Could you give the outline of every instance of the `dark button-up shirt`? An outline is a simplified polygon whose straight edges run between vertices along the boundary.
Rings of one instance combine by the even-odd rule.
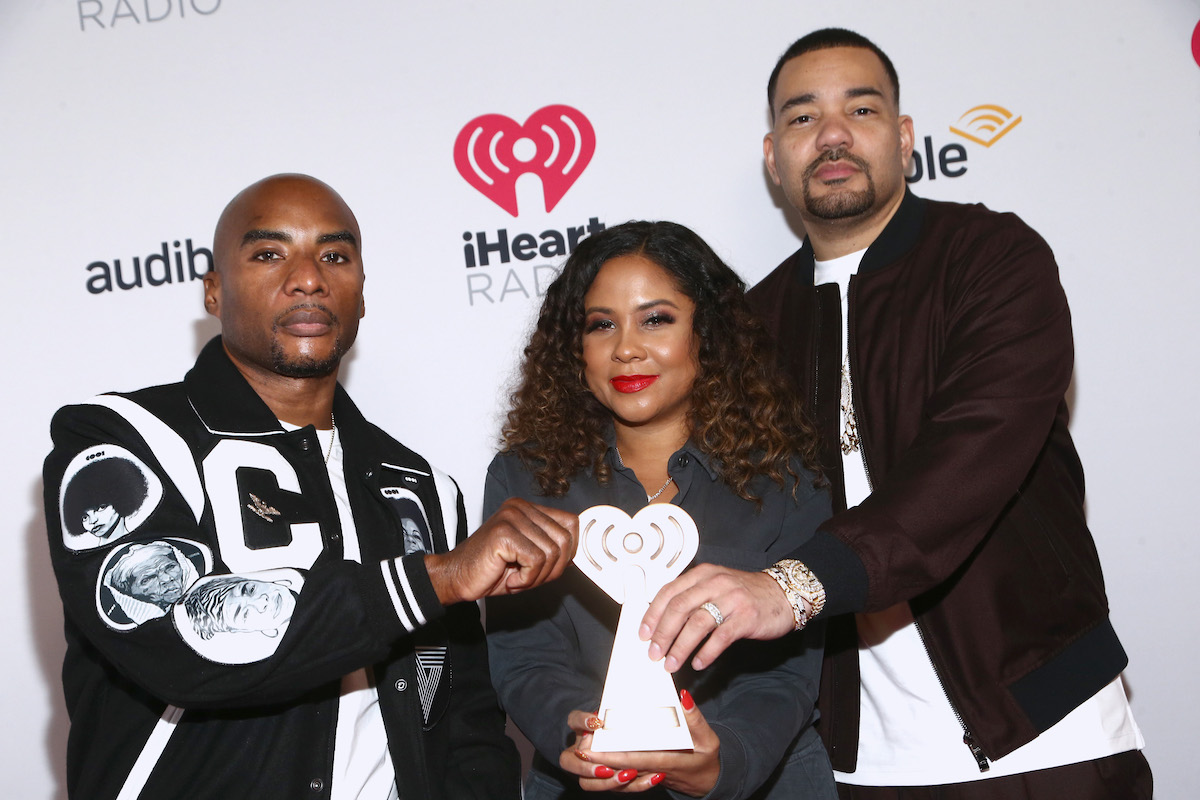
[[[570,710],[595,710],[599,703],[621,607],[573,565],[562,579],[521,595],[487,601],[488,640],[493,679],[505,710],[543,756],[534,763],[535,779],[562,779],[567,788],[578,786],[554,766],[571,735],[565,723]],[[768,779],[788,754],[816,744],[812,725],[821,658],[822,632],[819,627],[772,642],[738,642],[701,674],[685,666],[675,677],[678,688],[689,688],[720,740],[721,775],[709,798],[743,797]],[[697,523],[701,542],[694,563],[708,562],[746,570],[762,570],[804,542],[831,512],[828,491],[812,487],[811,474],[796,465],[801,481],[794,497],[763,476],[752,481],[751,490],[763,500],[761,509],[737,496],[719,477],[713,460],[689,442],[669,459],[668,470],[679,490],[672,502],[687,511]],[[485,489],[484,516],[493,512],[507,497],[514,496],[578,513],[594,505],[613,505],[633,517],[658,487],[643,487],[632,470],[621,465],[612,446],[607,455],[613,478],[603,486],[590,474],[577,475],[564,497],[542,497],[531,473],[514,453],[499,454],[490,464]],[[779,780],[775,790],[784,790],[787,780]],[[832,777],[817,777],[828,784],[832,793]]]

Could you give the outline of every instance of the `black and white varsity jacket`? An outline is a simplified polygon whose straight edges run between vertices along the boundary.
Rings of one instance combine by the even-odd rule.
[[[462,498],[454,481],[365,419],[340,385],[333,403],[361,563],[347,559],[334,495],[314,427],[286,432],[224,353],[219,336],[207,345],[182,383],[104,396],[60,409],[52,421],[53,450],[45,462],[45,503],[52,560],[64,606],[67,649],[62,677],[71,721],[67,759],[68,791],[73,798],[330,798],[340,678],[362,667],[371,667],[401,798],[519,797],[519,763],[489,680],[485,642],[475,603],[441,607],[413,542],[420,537],[425,550],[444,552],[466,537]]]

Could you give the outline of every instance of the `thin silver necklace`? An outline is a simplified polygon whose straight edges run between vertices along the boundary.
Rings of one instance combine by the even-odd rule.
[[[659,490],[652,495],[647,495],[647,502],[651,502],[659,497],[674,481],[673,476],[669,476],[664,484],[660,488]],[[614,446],[619,464],[623,469],[625,466],[618,447]]]
[[[336,419],[331,411],[331,436],[329,445],[324,457],[325,464],[328,465],[332,454],[332,452],[337,435]]]

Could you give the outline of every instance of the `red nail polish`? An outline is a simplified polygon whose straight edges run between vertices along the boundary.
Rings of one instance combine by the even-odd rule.
[[[587,754],[582,751],[578,749],[574,751],[577,758],[583,761],[589,761]]]
[[[588,717],[584,725],[590,730],[597,730],[603,727],[603,722],[597,717]]]
[[[595,767],[594,772],[595,777],[600,778],[611,778],[614,774],[614,770],[607,766],[599,765]]]
[[[691,711],[695,706],[695,701],[688,690],[684,689],[680,693],[681,704],[685,711]]]
[[[651,777],[650,782],[651,786],[655,786],[662,782],[665,778],[665,774],[661,773],[657,773]]]
[[[636,777],[638,773],[636,769],[626,769],[617,774],[617,779],[622,783],[627,783]]]

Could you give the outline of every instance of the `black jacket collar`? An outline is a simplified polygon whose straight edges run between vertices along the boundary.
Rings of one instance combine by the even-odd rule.
[[[251,436],[284,433],[284,429],[271,410],[245,379],[225,352],[221,336],[216,336],[205,345],[194,366],[184,377],[185,390],[194,409],[210,432],[236,436]],[[359,430],[366,421],[339,382],[335,390],[334,413],[340,430]]]
[[[916,196],[906,188],[901,204],[882,232],[868,248],[859,266],[858,274],[868,273],[882,268],[894,262],[913,248],[918,243],[928,201]],[[807,236],[802,246],[789,260],[795,265],[797,277],[806,285],[813,286],[815,278],[815,258]]]

